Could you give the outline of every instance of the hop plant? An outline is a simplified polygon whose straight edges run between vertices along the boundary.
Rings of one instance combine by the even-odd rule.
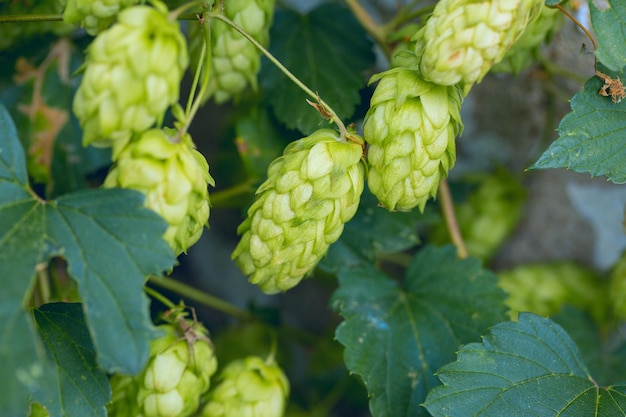
[[[150,347],[150,357],[144,370],[136,376],[113,376],[111,380],[112,394],[112,402],[108,406],[108,412],[110,417],[188,417],[198,410],[200,397],[209,390],[211,379],[217,368],[217,362],[212,345],[207,336],[207,330],[197,322],[180,318],[177,324],[165,324],[157,327],[165,333],[159,338],[152,341]]]
[[[558,9],[545,6],[541,9],[539,17],[530,23],[528,25],[521,36],[507,52],[502,61],[498,63],[493,67],[492,71],[497,72],[503,72],[517,74],[531,65],[538,60],[540,47],[551,39],[554,34],[559,30],[563,22],[563,15]]]
[[[289,381],[276,363],[271,359],[267,361],[255,356],[249,356],[244,359],[234,361],[228,364],[219,375],[217,384],[214,389],[210,391],[207,405],[202,409],[201,417],[229,417],[234,416],[277,417],[283,416],[287,399],[289,394]]]
[[[188,63],[186,44],[176,22],[168,20],[165,10],[142,6],[134,6],[123,10],[118,17],[118,22],[110,28],[100,33],[89,47],[86,59],[86,70],[73,102],[73,109],[83,129],[83,141],[84,145],[111,146],[116,140],[128,140],[132,133],[145,131],[162,118],[166,108],[178,100],[180,81]]]
[[[117,162],[104,181],[104,187],[117,187],[133,189],[143,192],[146,196],[145,205],[163,217],[170,224],[163,236],[177,255],[186,250],[200,238],[204,227],[208,222],[210,207],[208,185],[214,185],[214,181],[209,172],[208,164],[203,155],[193,148],[191,137],[187,134],[181,137],[172,132],[156,129],[151,129],[133,139],[116,155]]]
[[[597,302],[606,298],[606,287],[596,272],[571,261],[556,261],[551,262],[521,265],[506,271],[502,271],[498,274],[500,287],[508,293],[507,305],[510,309],[511,318],[516,319],[518,312],[530,312],[544,316],[555,315],[566,304],[578,307],[588,312],[600,323],[604,320],[606,313],[605,305]]]
[[[441,0],[436,5],[432,15],[427,21],[416,45],[416,53],[421,56],[420,68],[424,78],[436,84],[449,85],[463,83],[466,93],[474,83],[480,82],[493,65],[502,60],[507,51],[520,36],[528,24],[538,16],[543,6],[543,0],[505,0],[501,1],[485,0]]]
[[[260,67],[260,51],[237,31],[220,20],[215,19],[211,21],[212,39],[212,55],[211,60],[212,68],[210,84],[208,91],[217,103],[225,102],[242,92],[249,85],[256,89],[257,84],[256,77]],[[269,42],[269,29],[272,23],[275,0],[225,0],[224,5],[224,15],[242,28],[263,46],[267,46]]]
[[[367,160],[369,165],[368,186],[383,206],[390,210],[410,210],[417,207],[422,211],[429,197],[435,196],[441,179],[446,177],[447,173],[455,164],[455,138],[462,128],[460,115],[461,95],[458,86],[440,86],[423,80],[417,71],[404,68],[396,68],[375,76],[373,80],[380,79],[372,97],[364,126],[364,137],[369,145]]]
[[[275,160],[268,169],[268,179],[258,188],[256,200],[248,210],[248,217],[238,228],[241,239],[232,256],[244,273],[250,275],[250,281],[267,293],[284,291],[296,285],[305,275],[311,271],[326,253],[330,245],[338,239],[343,230],[344,224],[352,218],[356,212],[364,185],[365,166],[361,161],[363,146],[362,139],[353,134],[352,141],[342,141],[334,130],[323,129],[288,145],[283,155]]]
[[[120,10],[133,5],[139,2],[139,0],[67,0],[67,4],[63,14],[63,20],[68,23],[80,24],[90,34],[94,36],[112,24]]]
[[[462,183],[473,188],[466,201],[455,206],[456,215],[467,250],[470,255],[480,258],[484,261],[488,261],[500,247],[516,226],[522,214],[522,207],[525,196],[524,187],[505,168],[500,167],[491,173],[484,172],[466,175],[463,179]],[[441,224],[431,232],[431,243],[448,243],[449,235],[445,226]]]

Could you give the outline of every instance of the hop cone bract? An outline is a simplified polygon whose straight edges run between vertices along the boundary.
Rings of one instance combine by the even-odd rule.
[[[178,100],[180,81],[188,63],[186,43],[176,21],[170,22],[164,12],[145,6],[134,6],[123,10],[118,17],[118,22],[110,28],[100,33],[89,47],[86,62],[86,69],[73,103],[73,109],[83,129],[83,143],[110,147],[114,141],[127,138],[134,132],[143,132],[161,118],[169,106]]]
[[[440,180],[446,177],[448,170],[452,168],[455,162],[455,138],[461,129],[460,107],[462,98],[458,86],[440,86],[423,80],[418,72],[403,68],[396,68],[378,75],[380,80],[371,99],[370,106],[364,125],[364,137],[369,145],[367,159],[369,164],[368,185],[371,191],[388,210],[410,210],[416,207],[423,209],[428,199],[436,194]]]
[[[64,21],[71,23],[80,23],[88,33],[95,36],[99,32],[103,30],[113,23],[118,13],[123,9],[139,2],[139,0],[67,0],[67,4],[63,14]]]
[[[256,77],[260,67],[260,51],[237,31],[221,21],[215,19],[211,22],[212,36],[212,69],[209,92],[218,103],[225,102],[240,93],[250,84],[255,89],[257,84]],[[226,0],[224,4],[224,15],[234,22],[264,46],[269,44],[269,30],[273,17],[275,0]]]
[[[213,178],[209,175],[208,164],[204,156],[194,149],[190,137],[186,135],[179,139],[173,132],[171,136],[161,129],[152,129],[131,140],[118,154],[116,164],[105,179],[104,186],[134,189],[146,194],[145,205],[157,213],[167,221],[169,226],[163,237],[178,255],[196,242],[200,237],[209,217],[210,208],[208,185],[214,185]]]
[[[267,362],[258,357],[251,356],[241,360],[237,360],[230,363],[223,369],[218,378],[218,383],[209,394],[207,405],[202,409],[201,417],[232,417],[236,416],[247,417],[282,417],[289,392],[289,382],[285,375],[274,361]]]
[[[330,245],[338,239],[343,230],[344,224],[352,218],[356,212],[364,185],[365,165],[361,162],[362,152],[362,139],[354,137],[357,142],[340,141],[337,132],[327,129],[321,129],[309,136],[289,144],[282,155],[268,167],[268,179],[258,188],[256,200],[248,210],[248,217],[238,228],[241,239],[232,256],[245,274],[250,274],[250,281],[267,293],[284,291],[296,285],[319,261],[326,253]]]
[[[454,206],[461,233],[468,253],[485,261],[489,260],[501,246],[514,229],[521,217],[525,192],[519,181],[504,168],[500,167],[491,173],[485,172],[470,174],[463,177],[462,185],[474,187],[466,200]],[[431,232],[431,243],[449,243],[449,234],[445,225],[441,224]]]
[[[538,16],[543,6],[543,0],[441,0],[437,4],[432,15],[425,24],[423,35],[416,45],[416,54],[422,56],[420,68],[425,79],[441,85],[452,85],[463,82],[466,92],[475,82],[480,82],[493,65],[501,60],[511,46],[519,37],[528,23]]]
[[[507,52],[503,59],[493,67],[493,72],[504,72],[517,74],[531,65],[536,62],[539,56],[539,50],[543,43],[549,41],[552,37],[560,28],[563,22],[563,14],[557,9],[544,6],[538,18],[529,23],[521,36]]]
[[[544,316],[549,316],[558,313],[566,303],[578,307],[590,313],[598,322],[602,322],[606,313],[606,304],[600,301],[606,299],[606,289],[604,283],[594,271],[570,261],[555,261],[550,262],[531,264],[524,264],[508,270],[499,272],[499,286],[509,294],[506,304],[510,309],[511,319],[516,319],[518,312],[530,312]]]

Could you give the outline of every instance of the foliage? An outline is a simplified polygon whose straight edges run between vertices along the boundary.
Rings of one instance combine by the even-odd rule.
[[[274,0],[152,1],[107,0],[101,9],[84,0],[72,0],[73,13],[63,13],[66,1],[0,1],[0,315],[0,416],[135,416],[138,408],[160,416],[228,415],[228,410],[295,416],[370,415],[374,417],[445,416],[626,416],[626,353],[623,260],[610,271],[583,271],[570,260],[517,267],[496,273],[492,263],[524,216],[524,173],[499,168],[455,176],[457,137],[463,133],[460,108],[498,61],[523,62],[524,66],[500,66],[508,83],[535,71],[550,79],[569,74],[540,51],[561,27],[551,18],[524,40],[524,48],[510,48],[544,7],[580,12],[563,0],[520,0],[517,9],[496,8],[488,15],[490,0],[406,1],[387,15],[374,16],[358,0],[328,1],[303,13]],[[589,78],[571,100],[571,111],[558,122],[558,138],[535,153],[528,169],[563,168],[626,184],[626,154],[624,105],[626,6],[621,1],[589,2],[595,57]],[[394,190],[420,193],[415,204],[399,205],[371,184],[372,178]],[[206,258],[200,280],[190,276],[197,258]],[[488,29],[494,49],[480,41]],[[259,297],[254,284],[265,292],[286,294]],[[239,267],[253,284],[239,282]],[[203,232],[209,243],[193,245]],[[238,248],[229,238],[241,234]]]

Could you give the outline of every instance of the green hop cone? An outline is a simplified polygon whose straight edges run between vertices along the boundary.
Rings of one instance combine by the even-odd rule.
[[[145,205],[157,213],[168,222],[169,226],[164,235],[164,239],[168,242],[177,255],[185,251],[199,239],[205,226],[208,222],[210,207],[208,185],[214,185],[206,160],[193,146],[190,136],[187,134],[180,138],[174,133],[158,129],[152,129],[132,139],[122,150],[117,152],[115,165],[106,178],[104,184],[106,188],[117,187],[139,190],[146,195]]]
[[[223,369],[218,378],[218,383],[209,393],[208,402],[201,411],[201,417],[253,417],[282,417],[284,412],[289,392],[289,382],[280,368],[273,360],[267,361],[255,356],[250,356],[243,359],[237,360],[230,363]]]
[[[91,35],[96,35],[101,31],[105,29],[113,23],[118,13],[123,9],[138,3],[140,0],[67,0],[67,4],[63,14],[63,20],[68,23],[80,24]]]
[[[296,141],[287,146],[282,156],[276,159],[268,169],[268,179],[258,188],[256,200],[248,210],[248,217],[238,228],[241,239],[232,256],[244,273],[250,275],[250,280],[268,294],[284,291],[296,285],[305,275],[311,271],[326,253],[330,245],[340,237],[345,223],[351,219],[356,212],[364,186],[365,167],[362,161],[362,138],[352,135],[353,141],[342,141],[334,130],[320,129],[311,135]]]
[[[448,85],[463,83],[466,93],[474,83],[480,82],[493,65],[502,60],[507,51],[520,36],[528,24],[538,16],[543,6],[543,0],[440,0],[435,7],[433,13],[426,23],[416,46],[416,54],[422,57],[420,64],[421,72],[426,79],[437,84]]]
[[[569,261],[556,261],[550,262],[521,265],[506,271],[498,272],[500,287],[508,293],[507,305],[510,309],[511,318],[516,319],[518,312],[531,312],[543,316],[549,316],[560,312],[564,305],[571,305],[588,312],[598,323],[602,323],[607,313],[605,303],[602,301],[606,299],[606,285],[595,272],[576,263]]]
[[[256,77],[260,67],[261,52],[254,45],[234,29],[221,21],[214,18],[211,22],[212,38],[211,62],[212,66],[210,83],[208,93],[212,95],[217,103],[225,102],[242,92],[249,85],[256,89],[257,84]],[[225,0],[224,5],[224,15],[243,29],[266,48],[269,41],[269,30],[273,17],[275,0]]]
[[[111,401],[107,405],[107,417],[136,417],[140,415],[139,412],[140,406],[137,399],[138,391],[139,393],[140,382],[137,377],[129,375],[113,374],[109,380],[112,393]]]
[[[524,31],[522,35],[507,52],[503,59],[493,67],[492,71],[516,74],[529,67],[538,60],[540,48],[544,43],[548,42],[552,37],[560,28],[564,20],[563,15],[558,9],[544,6],[541,10],[539,17],[530,23]]]
[[[462,97],[457,86],[439,86],[423,80],[418,72],[404,68],[396,68],[375,76],[374,80],[380,80],[371,99],[370,108],[366,116],[364,127],[364,137],[368,144],[367,160],[369,165],[368,184],[371,191],[387,209],[406,211],[418,207],[421,211],[430,197],[435,196],[440,181],[454,165],[456,156],[455,139],[462,129],[460,111]]]
[[[462,237],[469,254],[485,261],[490,259],[513,231],[521,217],[525,193],[524,188],[514,176],[501,166],[492,173],[483,172],[468,175],[463,178],[462,183],[473,187],[466,201],[456,205],[455,210]],[[431,243],[442,244],[449,242],[449,234],[445,225],[441,222],[431,233]]]
[[[622,321],[626,320],[626,252],[624,252],[620,260],[615,265],[612,270],[610,277],[609,292],[609,298],[614,317]]]
[[[178,100],[180,83],[188,62],[186,43],[176,21],[169,21],[165,11],[145,6],[134,6],[123,10],[118,17],[118,22],[110,28],[100,33],[89,47],[86,60],[86,70],[73,102],[73,110],[83,129],[83,145],[110,146],[118,140],[128,140],[132,133],[145,131],[162,118],[167,108]]]

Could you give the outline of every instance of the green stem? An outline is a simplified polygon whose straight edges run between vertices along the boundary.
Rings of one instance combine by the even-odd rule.
[[[256,179],[252,179],[237,185],[221,190],[211,193],[211,207],[228,207],[227,202],[231,201],[235,197],[253,192],[254,190],[254,185],[257,181]]]
[[[391,50],[387,41],[387,32],[384,26],[377,24],[359,2],[358,0],[345,0],[346,3],[355,17],[379,46],[380,46],[386,56],[390,56]]]
[[[574,72],[564,67],[554,63],[544,56],[539,54],[538,60],[542,67],[550,74],[559,76],[573,80],[579,84],[584,84],[588,78],[580,74]]]
[[[151,275],[148,281],[152,284],[176,293],[183,297],[197,302],[203,305],[225,313],[242,320],[250,320],[254,317],[249,312],[210,294],[171,278],[164,278]]]
[[[14,23],[33,22],[56,21],[63,21],[63,18],[61,14],[37,14],[33,15],[10,15],[0,16],[0,23]]]
[[[451,240],[457,248],[459,258],[463,259],[468,257],[469,255],[463,240],[454,209],[454,205],[450,190],[446,179],[442,179],[440,183],[439,191],[441,206]]]
[[[210,76],[210,63],[211,33],[207,23],[201,22],[204,40],[200,56],[190,91],[190,93],[185,112],[185,125],[181,133],[185,133],[198,110],[208,87]],[[199,81],[203,66],[205,67],[204,75],[201,84],[200,90],[197,95],[195,95]],[[207,20],[206,16],[202,17]]]
[[[322,109],[317,108],[323,116],[333,122],[338,126],[342,140],[346,140],[349,136],[348,132],[345,126],[334,110],[314,92],[300,80],[277,59],[262,45],[242,28],[222,14],[218,13],[211,13],[210,17],[220,20],[231,27],[242,35],[264,54],[269,60],[295,84],[320,105]]]
[[[394,31],[405,23],[428,14],[434,10],[435,5],[432,5],[415,10],[411,10],[414,5],[418,3],[418,1],[414,1],[413,3],[406,6],[389,22],[383,26],[383,30],[390,32]]]

